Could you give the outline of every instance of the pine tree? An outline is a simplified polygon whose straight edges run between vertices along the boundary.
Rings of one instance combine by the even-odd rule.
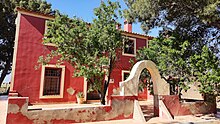
[[[179,77],[180,81],[179,82],[201,82],[200,89],[201,92],[207,94],[215,95],[219,94],[220,84],[220,41],[220,0],[187,0],[183,1],[179,0],[125,0],[128,7],[128,9],[124,11],[124,14],[129,21],[136,21],[141,22],[143,30],[147,33],[151,29],[157,27],[161,27],[160,36],[154,40],[150,41],[150,49],[146,48],[139,51],[139,59],[151,59],[156,62],[161,72],[165,76],[169,75]]]

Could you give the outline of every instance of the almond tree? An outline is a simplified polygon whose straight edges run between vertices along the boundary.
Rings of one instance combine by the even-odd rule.
[[[55,20],[51,21],[48,25],[48,30],[45,36],[45,43],[51,43],[56,44],[57,50],[53,51],[46,56],[41,56],[39,60],[46,63],[55,56],[59,56],[59,62],[68,61],[75,69],[74,76],[81,76],[85,77],[90,84],[90,90],[96,90],[100,95],[101,104],[105,104],[105,96],[107,91],[111,76],[112,70],[122,47],[123,38],[120,31],[116,29],[117,21],[120,16],[120,6],[118,2],[112,2],[108,0],[107,3],[101,2],[100,7],[94,9],[94,13],[95,17],[92,22],[93,23],[88,23],[76,17],[70,18],[57,12],[55,16]],[[105,75],[107,75],[107,80],[105,80]]]

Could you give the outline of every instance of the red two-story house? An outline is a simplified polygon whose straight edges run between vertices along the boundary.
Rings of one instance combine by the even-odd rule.
[[[12,78],[10,90],[11,94],[17,94],[21,96],[28,97],[31,104],[54,103],[61,103],[76,102],[76,93],[80,91],[85,93],[85,100],[89,101],[95,99],[94,94],[87,93],[88,85],[83,77],[72,77],[74,69],[70,64],[66,62],[60,66],[56,66],[56,60],[51,61],[49,64],[41,66],[37,71],[34,67],[39,64],[37,63],[39,56],[44,55],[50,52],[50,50],[55,49],[55,46],[52,44],[42,44],[44,35],[46,28],[46,21],[54,19],[54,16],[45,15],[38,13],[33,12],[17,8],[18,14],[16,22],[16,36],[15,41],[13,61]],[[122,34],[128,37],[129,41],[125,43],[130,48],[125,48],[122,54],[113,71],[110,84],[108,90],[107,96],[118,93],[119,83],[128,75],[131,68],[131,64],[129,62],[130,59],[134,59],[136,55],[137,50],[144,46],[148,46],[148,40],[152,38],[148,36],[136,33],[132,33],[132,24],[124,23],[124,30],[122,30]],[[147,90],[145,89],[144,93],[140,93],[139,98],[147,99]]]

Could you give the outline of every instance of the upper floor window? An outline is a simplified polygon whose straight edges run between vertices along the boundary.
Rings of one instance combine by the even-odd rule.
[[[122,55],[129,56],[135,56],[136,54],[136,39],[134,38],[130,38],[124,42],[124,46]]]
[[[146,42],[146,48],[149,48],[149,44],[147,39]]]
[[[45,20],[45,27],[44,34],[46,34],[47,33],[49,20]]]

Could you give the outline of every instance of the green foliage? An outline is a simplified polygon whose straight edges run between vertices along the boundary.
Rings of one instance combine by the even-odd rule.
[[[213,94],[215,95],[219,93],[219,84],[220,86],[219,77],[219,71],[220,66],[219,62],[220,58],[220,44],[219,40],[220,36],[220,27],[219,23],[220,17],[220,0],[187,0],[183,1],[175,0],[124,0],[129,8],[124,11],[124,15],[130,22],[136,21],[141,22],[143,30],[147,33],[151,29],[157,27],[161,27],[160,36],[152,41],[150,41],[149,49],[146,48],[139,51],[139,58],[146,59],[150,59],[154,61],[158,65],[161,72],[163,76],[179,77],[179,82],[184,90],[188,89],[187,85],[183,82],[193,82],[191,81],[201,82],[200,90],[202,93]]]
[[[103,99],[104,99],[113,67],[116,60],[117,60],[117,56],[120,52],[122,48],[122,44],[123,38],[120,31],[116,29],[117,21],[120,16],[119,3],[115,2],[107,1],[107,3],[102,2],[99,8],[94,9],[94,13],[96,17],[91,24],[86,23],[86,22],[79,18],[75,17],[71,19],[68,16],[60,14],[58,11],[55,16],[55,20],[48,22],[48,30],[45,36],[44,43],[52,43],[57,45],[57,50],[52,52],[55,53],[49,55],[40,57],[40,62],[47,62],[55,56],[59,56],[59,62],[66,61],[73,65],[75,69],[74,76],[82,76],[86,78],[90,85],[90,90],[95,90],[101,94]],[[109,79],[105,82],[104,76],[107,75]]]
[[[13,0],[17,5],[18,6],[25,9],[41,13],[46,14],[50,14],[52,10],[51,9],[51,4],[46,2],[45,0]]]
[[[203,93],[207,94],[216,95],[220,93],[219,89],[220,81],[220,63],[218,59],[208,48],[209,47],[204,46],[201,54],[196,54],[189,59],[190,63],[194,63],[192,64],[191,65],[191,69],[192,67],[193,74],[196,78],[195,81],[201,82],[201,86],[200,91]]]
[[[15,32],[16,28],[15,21],[17,13],[15,9],[17,5],[18,6],[22,8],[27,9],[31,11],[42,12],[40,13],[49,14],[51,11],[51,4],[49,4],[45,1],[37,0],[3,0],[3,2],[0,2],[0,46],[0,70],[1,74],[0,79],[0,84],[1,84],[7,74],[9,74],[11,70],[11,67],[13,55],[13,51],[15,36]]]
[[[217,86],[219,86],[220,79],[219,81],[220,73],[219,66],[220,64],[217,58],[208,48],[209,47],[204,46],[202,53],[196,53],[189,55],[188,56],[188,51],[184,50],[188,47],[189,43],[190,42],[186,41],[181,45],[177,45],[180,47],[176,47],[176,38],[174,37],[165,38],[163,37],[158,37],[160,38],[155,38],[149,42],[149,46],[152,46],[149,48],[145,48],[141,49],[138,51],[137,60],[141,60],[148,59],[154,61],[158,67],[160,72],[161,72],[162,77],[176,77],[178,78],[177,82],[169,82],[172,83],[178,83],[178,84],[182,89],[187,90],[189,87],[186,85],[191,82],[200,82],[201,84],[200,90],[202,94],[203,93],[209,94],[216,95],[219,93]]]
[[[184,57],[187,53],[188,52],[184,50],[186,49],[188,43],[189,42],[185,41],[184,45],[180,46],[178,44],[175,39],[175,37],[166,38],[160,37],[158,38],[154,38],[153,40],[149,41],[149,48],[146,48],[146,47],[139,50],[138,49],[138,54],[136,57],[137,60],[151,60],[155,62],[158,67],[162,77],[168,77],[166,76],[175,77],[181,77],[181,79],[179,83],[182,84],[181,87],[185,89],[186,88],[183,82],[187,81],[189,76],[190,68],[186,66],[188,65],[184,59],[186,59]],[[149,78],[150,76],[149,74],[143,73]],[[180,47],[176,48],[176,46],[178,46]],[[171,82],[169,83],[173,83],[175,82]],[[150,85],[150,80],[149,83]]]
[[[78,92],[76,95],[76,97],[80,98],[84,98],[84,96],[83,92]]]
[[[201,53],[203,47],[206,46],[219,58],[220,52],[219,50],[220,44],[219,40],[220,36],[220,27],[219,23],[220,17],[220,0],[192,0],[194,1],[188,0],[184,1],[174,0],[125,0],[129,8],[123,12],[125,16],[129,21],[140,21],[145,32],[147,32],[151,29],[157,27],[161,27],[162,29],[160,33],[165,36],[174,36],[181,46],[185,41],[189,42],[188,48],[186,48],[190,55],[192,53],[197,52]]]
[[[149,91],[152,91],[152,82],[150,80],[150,76],[147,70],[148,69],[144,69],[141,73],[139,79],[138,90],[139,92],[143,92],[145,88],[148,88]]]
[[[182,24],[187,22],[188,20],[189,25],[190,25],[195,22],[190,23],[189,21],[197,21],[198,24],[199,20],[200,20],[206,24],[211,24],[212,26],[217,25],[219,26],[219,24],[214,24],[219,22],[219,13],[220,13],[219,9],[220,1],[218,0],[187,0],[183,1],[177,0],[124,0],[128,7],[128,9],[124,10],[124,14],[127,19],[132,22],[137,20],[143,24],[143,28],[147,31],[155,26],[166,26],[168,25],[179,26],[180,22]]]
[[[188,46],[179,46],[179,49],[176,49],[175,46],[177,42],[175,42],[175,38],[173,37],[167,38],[165,39],[161,37],[159,38],[155,38],[149,42],[149,48],[144,48],[138,51],[137,61],[138,60],[149,59],[155,62],[158,67],[160,68],[160,72],[165,75],[162,76],[170,75],[171,76],[179,76],[185,74],[190,71],[186,66],[187,66],[186,62],[183,60],[184,55],[188,52],[183,50]],[[173,61],[177,64],[169,64],[173,62]],[[187,44],[187,41],[184,43]],[[186,76],[188,76],[187,74]]]

